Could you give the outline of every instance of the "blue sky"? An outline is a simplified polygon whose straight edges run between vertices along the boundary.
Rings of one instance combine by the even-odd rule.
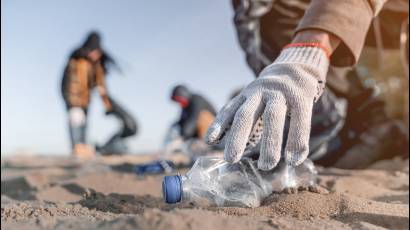
[[[245,62],[244,56],[238,45],[232,21],[233,14],[229,0],[214,0],[200,1],[178,0],[171,1],[159,0],[146,1],[126,0],[81,0],[59,1],[3,0],[1,10],[1,153],[6,154],[24,151],[45,154],[67,154],[69,150],[66,116],[59,90],[62,72],[69,53],[81,43],[89,30],[96,29],[103,34],[103,45],[119,62],[126,73],[122,76],[115,73],[110,74],[107,81],[110,93],[137,118],[140,128],[139,135],[128,140],[131,150],[136,153],[155,151],[161,147],[163,137],[171,122],[178,118],[179,112],[177,105],[170,102],[169,97],[171,87],[178,83],[182,83],[205,96],[219,109],[227,100],[232,90],[248,83],[254,78]],[[91,143],[103,142],[119,126],[114,118],[105,116],[101,102],[95,92],[90,110],[88,137]]]

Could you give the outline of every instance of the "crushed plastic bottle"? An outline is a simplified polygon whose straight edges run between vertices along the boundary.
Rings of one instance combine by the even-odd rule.
[[[267,172],[259,171],[265,179],[271,182],[274,191],[281,191],[286,188],[293,187],[306,187],[315,186],[317,183],[317,175],[318,173],[313,163],[310,159],[306,159],[302,164],[296,167],[293,167],[285,163],[280,163],[277,167],[273,172]]]
[[[317,173],[312,162],[308,159],[302,164],[295,168],[285,165],[281,165],[272,171],[268,172],[259,171],[256,166],[256,162],[248,158],[244,158],[239,162],[235,164],[230,164],[220,157],[199,157],[187,175],[182,176],[178,175],[164,177],[162,186],[164,200],[168,203],[177,203],[183,201],[188,201],[201,206],[236,207],[256,207],[260,206],[261,202],[274,191],[279,191],[287,187],[310,186],[316,184],[316,177]]]

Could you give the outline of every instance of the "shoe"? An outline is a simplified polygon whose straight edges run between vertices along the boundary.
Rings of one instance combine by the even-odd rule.
[[[81,160],[88,160],[94,158],[96,154],[94,148],[91,146],[86,144],[78,143],[80,144],[75,144],[73,151],[73,155],[77,158]]]

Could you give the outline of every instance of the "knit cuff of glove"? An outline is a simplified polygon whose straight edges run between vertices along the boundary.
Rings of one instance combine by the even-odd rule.
[[[279,57],[275,60],[274,64],[282,64],[301,65],[310,72],[312,76],[316,77],[320,84],[325,84],[326,77],[328,70],[330,61],[327,53],[322,47],[316,46],[292,46],[292,44],[283,49]]]

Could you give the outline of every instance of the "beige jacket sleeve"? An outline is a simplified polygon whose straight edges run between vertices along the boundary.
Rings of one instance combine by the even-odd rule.
[[[383,6],[388,0],[312,0],[311,4],[302,19],[296,31],[296,33],[304,30],[313,29],[323,30],[332,34],[341,39],[342,43],[334,52],[331,59],[332,65],[337,66],[350,66],[355,64],[358,60],[364,45],[365,39],[371,23],[372,19],[379,13]]]

